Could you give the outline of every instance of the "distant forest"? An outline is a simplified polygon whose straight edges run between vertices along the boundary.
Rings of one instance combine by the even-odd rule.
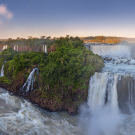
[[[135,38],[131,38],[121,37],[117,37],[103,36],[91,36],[89,37],[80,37],[80,39],[81,39],[85,42],[95,42],[108,43],[118,43],[124,41],[122,42],[126,42],[135,43]]]
[[[13,48],[16,44],[20,49],[21,47],[21,50],[25,50],[32,51],[37,50],[41,51],[43,47],[43,45],[50,45],[54,44],[54,43],[56,40],[56,38],[52,38],[49,36],[50,37],[41,36],[41,38],[37,38],[29,36],[28,39],[23,38],[19,38],[19,37],[16,39],[8,38],[10,39],[4,40],[0,40],[0,50],[2,50],[3,46],[6,45],[7,45]]]

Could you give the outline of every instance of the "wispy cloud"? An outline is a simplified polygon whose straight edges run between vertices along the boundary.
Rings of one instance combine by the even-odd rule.
[[[3,16],[8,19],[11,19],[13,16],[12,12],[11,12],[8,10],[6,5],[2,4],[0,4],[0,15]]]

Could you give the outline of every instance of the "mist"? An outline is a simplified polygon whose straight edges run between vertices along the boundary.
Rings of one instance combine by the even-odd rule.
[[[86,134],[87,135],[115,135],[117,134],[117,130],[122,124],[124,119],[125,119],[124,115],[123,115],[118,111],[111,110],[113,109],[108,105],[103,106],[105,107],[96,107],[93,111],[92,113],[89,108],[88,108],[84,105],[82,105],[80,109],[81,109],[80,118],[80,124],[79,126],[85,130]]]

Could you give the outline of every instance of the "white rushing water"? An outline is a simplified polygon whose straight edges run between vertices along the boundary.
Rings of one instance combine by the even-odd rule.
[[[15,96],[10,95],[9,93],[4,90],[5,89],[0,88],[0,134],[5,135],[82,135],[78,126],[77,127],[77,122],[78,116],[73,117],[68,115],[67,113],[51,113],[44,111],[43,110],[36,107],[27,101],[22,99]]]
[[[15,51],[18,51],[18,45],[15,45],[14,48]]]
[[[47,45],[43,45],[43,52],[47,53]]]
[[[91,115],[89,121],[87,121],[87,123],[88,125],[86,134],[91,135],[112,135],[116,134],[117,128],[121,123],[123,119],[119,112],[117,96],[117,90],[116,86],[118,79],[119,79],[117,74],[111,74],[107,72],[103,73],[95,73],[91,78],[89,83],[88,98],[88,105],[90,109],[90,113]]]
[[[112,57],[117,56],[126,56],[124,55],[129,56],[131,55],[131,48],[129,46],[123,45],[91,45],[90,49],[91,49],[93,53],[103,56],[108,56],[106,55],[110,56],[114,56]]]
[[[4,63],[2,66],[1,72],[1,76],[4,76]]]
[[[28,78],[23,86],[21,90],[26,89],[26,91],[33,90],[33,84],[35,81],[35,73],[39,74],[38,73],[38,68],[33,68],[33,69],[30,74]]]
[[[4,45],[3,47],[3,51],[5,49],[7,49],[7,45]]]
[[[92,76],[94,77],[91,77],[89,84],[89,87],[88,94],[89,92],[88,97],[88,104],[91,110],[91,111],[95,109],[95,107],[99,107],[97,106],[103,107],[103,106],[105,103],[105,99],[107,84],[107,82],[108,78],[107,80],[108,73],[103,73],[105,74],[100,73],[96,73]]]

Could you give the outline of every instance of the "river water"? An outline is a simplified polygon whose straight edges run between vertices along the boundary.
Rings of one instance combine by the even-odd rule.
[[[77,124],[78,122],[78,116],[70,116],[66,113],[63,112],[59,113],[50,113],[43,110],[39,108],[27,101],[18,97],[11,95],[5,90],[2,88],[0,88],[0,133],[3,135],[49,135],[67,135],[71,134],[72,135],[76,135],[81,134],[80,128],[79,128]]]
[[[131,114],[122,114],[118,106],[117,93],[117,89],[116,87],[117,83],[121,78],[123,76],[129,75],[133,77],[135,76],[135,60],[130,57],[131,52],[131,48],[129,46],[119,45],[115,45],[111,46],[107,45],[94,45],[89,48],[96,54],[101,55],[104,59],[105,65],[100,72],[96,72],[90,79],[89,84],[88,95],[88,99],[86,104],[80,106],[80,114],[75,116],[70,116],[65,112],[61,112],[55,113],[51,112],[47,112],[39,108],[32,104],[28,101],[10,94],[4,89],[0,87],[0,134],[5,135],[135,135],[135,114],[133,110]]]

